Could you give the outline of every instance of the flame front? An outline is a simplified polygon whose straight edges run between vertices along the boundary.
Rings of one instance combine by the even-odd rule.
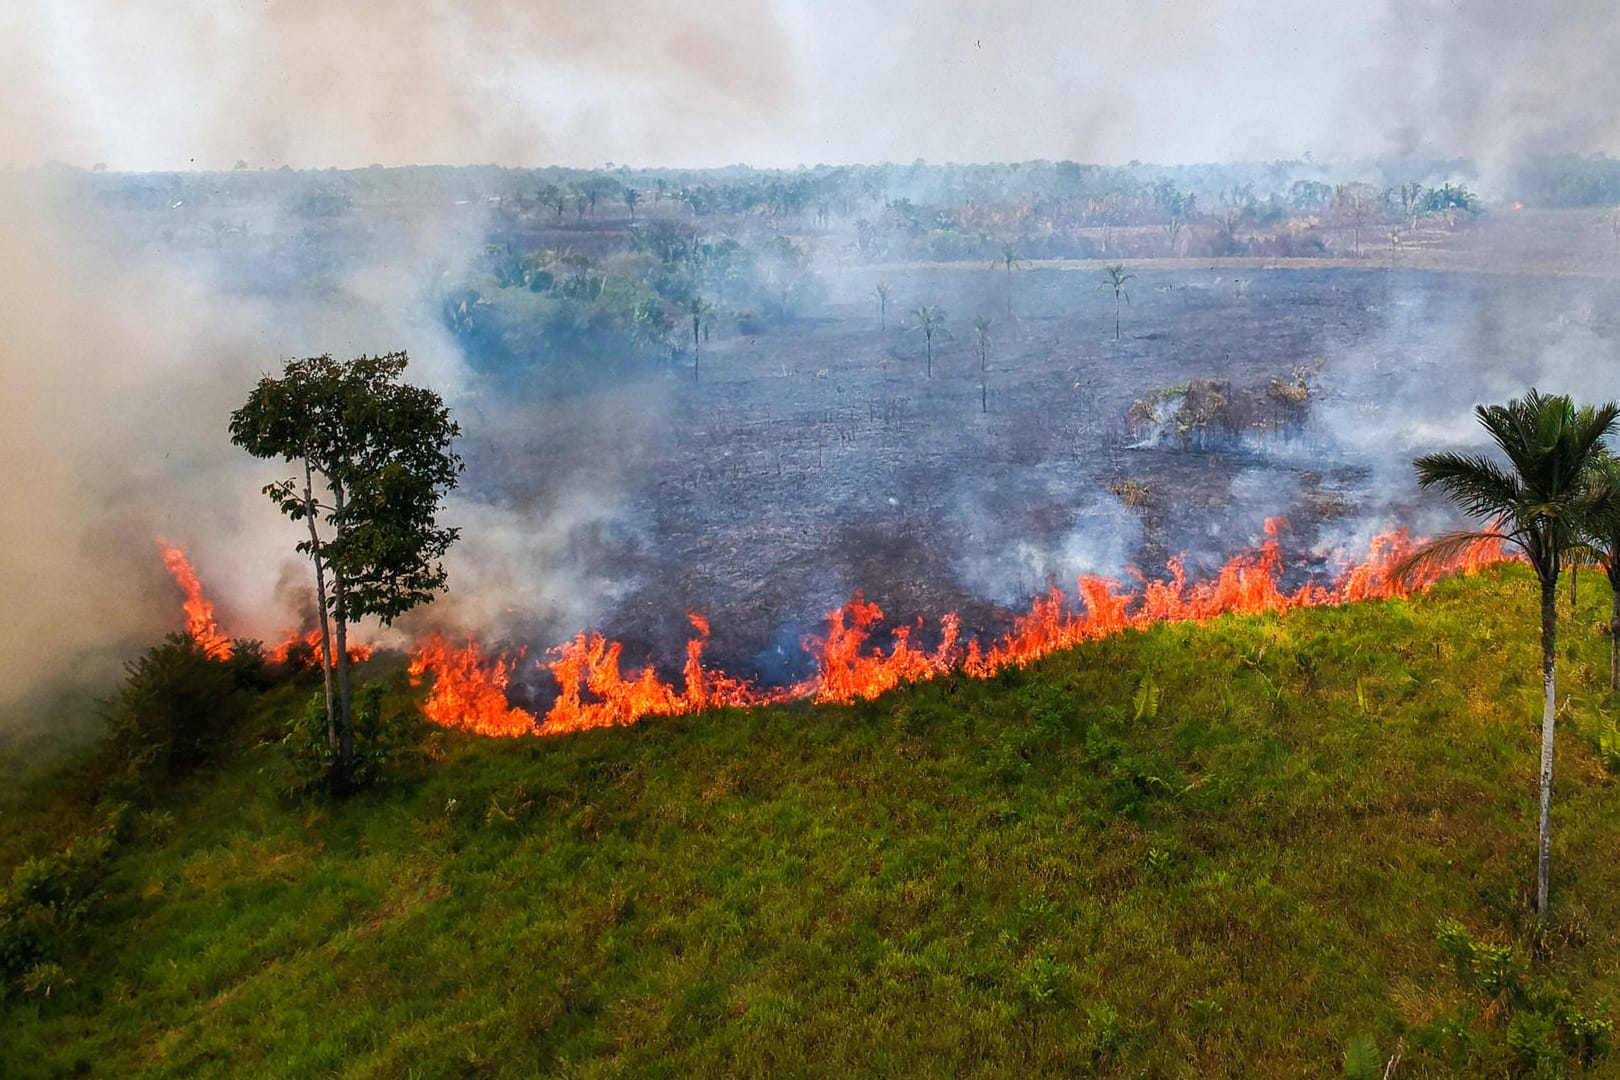
[[[552,734],[633,723],[642,717],[691,713],[716,705],[752,706],[801,697],[840,704],[875,697],[903,683],[924,680],[955,670],[983,678],[1011,666],[1021,667],[1059,650],[1122,631],[1163,622],[1200,621],[1231,613],[1253,614],[1406,596],[1424,590],[1447,573],[1472,572],[1505,559],[1499,540],[1479,540],[1446,565],[1429,566],[1403,581],[1392,570],[1418,546],[1404,529],[1374,537],[1364,560],[1347,565],[1331,584],[1307,584],[1289,593],[1282,590],[1281,518],[1266,522],[1266,539],[1259,548],[1236,555],[1212,578],[1189,585],[1183,559],[1171,559],[1166,580],[1138,580],[1134,590],[1101,576],[1081,576],[1077,582],[1077,609],[1055,585],[986,650],[976,639],[959,646],[959,618],[952,612],[940,621],[940,645],[931,651],[912,644],[911,627],[895,628],[889,648],[867,647],[884,613],[859,595],[829,614],[827,637],[807,639],[804,645],[816,657],[816,675],[806,683],[784,689],[763,689],[703,667],[701,656],[710,628],[701,615],[689,615],[697,635],[688,644],[683,690],[661,680],[651,666],[629,675],[620,672],[622,645],[597,634],[580,634],[542,663],[558,681],[559,695],[543,719],[508,705],[504,694],[517,659],[486,659],[477,641],[455,650],[436,637],[413,652],[412,674],[432,674],[435,682],[423,709],[433,722],[491,734]]]
[[[471,640],[465,647],[457,648],[438,635],[434,635],[414,649],[408,670],[414,681],[429,671],[434,675],[434,686],[421,706],[428,719],[439,725],[494,736],[509,736],[534,733],[536,724],[534,714],[508,704],[506,689],[518,658],[486,660],[478,643]]]

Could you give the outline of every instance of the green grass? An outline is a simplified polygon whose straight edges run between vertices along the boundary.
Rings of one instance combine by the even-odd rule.
[[[1436,937],[1442,918],[1457,919],[1478,941],[1515,946],[1537,979],[1604,1018],[1620,990],[1620,799],[1589,738],[1614,706],[1607,694],[1606,591],[1588,574],[1580,614],[1562,623],[1562,717],[1554,814],[1554,918],[1543,928],[1531,917],[1539,696],[1534,582],[1518,567],[1439,587],[1425,599],[1157,628],[1096,643],[984,683],[950,677],[855,706],[724,711],[563,738],[497,741],[434,735],[435,759],[344,805],[299,804],[276,794],[274,743],[250,737],[228,763],[171,791],[117,850],[99,906],[62,965],[73,985],[0,1002],[0,1076],[527,1076],[921,1075],[1338,1076],[1351,1044],[1371,1039],[1381,1063],[1403,1042],[1399,1077],[1511,1075],[1510,1005],[1467,985]],[[85,826],[94,793],[63,774],[29,794],[62,837]],[[51,829],[34,819],[0,842],[0,868],[39,848]],[[290,689],[268,699],[266,716],[298,705]],[[1585,1075],[1615,1074],[1617,1061],[1602,1058]]]

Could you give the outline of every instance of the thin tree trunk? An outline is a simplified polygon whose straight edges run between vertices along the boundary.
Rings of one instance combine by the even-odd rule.
[[[931,379],[931,337],[926,340],[926,377]]]
[[[309,459],[305,458],[306,483],[305,500],[306,515],[311,539],[311,555],[315,570],[320,638],[320,661],[322,666],[327,724],[328,750],[337,750],[337,739],[333,692],[333,675],[331,657],[331,634],[325,584],[324,565],[320,555],[319,538],[316,527],[315,504],[312,481],[312,467]]]
[[[1610,575],[1611,588],[1612,592],[1610,630],[1611,676],[1611,691],[1620,690],[1620,580],[1620,571]]]
[[[1570,568],[1571,577],[1570,596],[1572,617],[1574,617],[1578,599],[1578,581],[1579,561],[1572,561]]]
[[[354,741],[348,655],[346,646],[347,612],[345,583],[341,574],[334,572],[334,597],[336,602],[334,616],[336,646],[334,659],[338,681],[340,732],[336,780],[340,790],[346,792],[351,785]],[[342,486],[333,484],[336,511],[340,516],[345,506]]]
[[[1116,343],[1120,338],[1120,320],[1119,299],[1116,294]]]
[[[1550,809],[1552,790],[1554,739],[1556,712],[1555,663],[1556,615],[1556,576],[1543,580],[1541,585],[1542,649],[1542,668],[1544,693],[1540,771],[1538,842],[1537,914],[1543,918],[1548,914],[1550,863]]]

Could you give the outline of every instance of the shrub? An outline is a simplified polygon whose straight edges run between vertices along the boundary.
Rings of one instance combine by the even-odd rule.
[[[210,758],[224,736],[234,729],[245,715],[245,688],[258,685],[263,669],[262,655],[249,645],[239,651],[248,655],[227,660],[214,659],[188,635],[172,634],[127,667],[125,685],[104,705],[113,764],[142,782],[182,777]]]
[[[383,687],[376,683],[365,683],[353,693],[351,702],[354,727],[354,757],[349,783],[350,791],[374,785],[409,741],[409,715],[396,710],[386,710],[383,701]],[[323,691],[313,695],[305,709],[290,720],[282,742],[290,767],[290,773],[281,786],[290,794],[299,794],[329,786],[337,760],[337,752],[328,742],[325,696]]]
[[[8,884],[0,892],[0,990],[15,985],[26,993],[47,996],[71,982],[57,963],[67,937],[86,919],[101,892],[118,825],[116,821],[60,851],[31,858],[16,867]]]

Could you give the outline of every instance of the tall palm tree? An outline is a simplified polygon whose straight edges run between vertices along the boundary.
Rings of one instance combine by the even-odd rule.
[[[992,320],[982,314],[976,316],[973,323],[974,341],[981,364],[981,412],[987,413],[987,356],[992,343],[991,331],[993,324]]]
[[[873,291],[880,310],[880,331],[886,330],[886,310],[891,298],[891,287],[886,283],[878,283]]]
[[[1117,342],[1120,337],[1120,301],[1122,297],[1128,305],[1129,297],[1125,287],[1126,283],[1134,279],[1134,274],[1126,273],[1123,263],[1106,267],[1104,281],[1098,285],[1099,291],[1113,291],[1115,306],[1115,337]]]
[[[1006,314],[1009,319],[1013,317],[1012,304],[1012,272],[1021,265],[1022,257],[1020,250],[1016,241],[1009,241],[1000,244],[1000,256],[997,261],[1005,266],[1006,276]],[[996,266],[993,262],[992,269]]]
[[[927,377],[931,379],[932,343],[936,335],[945,338],[951,337],[944,325],[945,312],[936,305],[925,305],[914,309],[911,314],[915,321],[907,332],[922,333],[925,340],[927,363],[926,371]]]
[[[1611,402],[1595,408],[1578,409],[1566,395],[1544,395],[1533,389],[1524,397],[1502,405],[1476,406],[1476,416],[1509,462],[1506,468],[1484,455],[1448,452],[1425,455],[1414,461],[1420,488],[1438,487],[1469,516],[1485,519],[1486,528],[1442,535],[1404,563],[1400,570],[1407,573],[1421,563],[1445,557],[1482,538],[1496,538],[1520,547],[1540,582],[1543,704],[1538,833],[1537,913],[1544,917],[1548,911],[1550,819],[1555,722],[1556,588],[1563,558],[1578,543],[1580,526],[1590,515],[1588,471],[1603,439],[1614,430],[1620,407]]]

